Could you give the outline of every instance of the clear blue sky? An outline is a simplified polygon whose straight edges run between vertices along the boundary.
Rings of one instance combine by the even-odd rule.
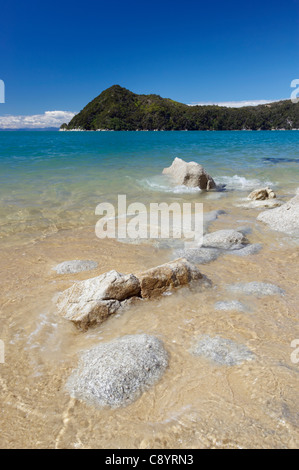
[[[78,111],[104,89],[114,84],[119,84],[138,93],[155,93],[186,103],[208,101],[221,101],[259,99],[278,99],[290,97],[290,81],[299,76],[299,0],[206,1],[196,0],[128,0],[86,1],[54,0],[46,2],[31,0],[14,0],[0,3],[0,78],[6,83],[6,104],[0,104],[0,114],[35,114],[53,110]]]

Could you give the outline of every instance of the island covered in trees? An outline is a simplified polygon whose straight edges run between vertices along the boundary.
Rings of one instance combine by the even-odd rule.
[[[157,130],[163,131],[175,130],[252,130],[299,129],[299,103],[293,103],[290,99],[256,106],[249,106],[238,108],[231,108],[215,105],[198,105],[192,106],[161,97],[155,94],[143,95],[136,94],[118,85],[114,85],[104,91],[87,105],[67,124],[62,124],[60,130],[112,130],[116,131]]]

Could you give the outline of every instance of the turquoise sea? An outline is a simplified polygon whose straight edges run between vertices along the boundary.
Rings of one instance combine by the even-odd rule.
[[[171,199],[204,201],[209,195],[170,185],[170,181],[160,175],[163,168],[170,165],[175,157],[198,162],[212,175],[217,184],[226,184],[225,195],[230,194],[245,196],[253,189],[267,185],[284,194],[293,193],[299,184],[299,131],[261,131],[175,132],[0,132],[0,238],[45,234],[69,228],[94,224],[97,218],[94,213],[96,205],[100,202],[116,202],[118,194],[126,194],[128,201],[157,202]]]

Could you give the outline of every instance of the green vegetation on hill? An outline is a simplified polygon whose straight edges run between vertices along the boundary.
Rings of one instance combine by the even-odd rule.
[[[299,103],[295,104],[288,100],[263,105],[238,108],[221,107],[216,105],[202,106],[189,106],[158,95],[138,95],[118,85],[114,85],[104,91],[97,97],[89,103],[67,124],[62,124],[61,129],[69,130],[73,129],[92,130],[102,129],[113,130],[236,130],[249,129],[253,130],[290,129],[299,129]]]

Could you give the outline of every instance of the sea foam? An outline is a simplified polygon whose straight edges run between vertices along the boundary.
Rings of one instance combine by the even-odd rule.
[[[226,185],[226,189],[235,190],[248,190],[268,186],[275,186],[275,182],[267,181],[260,180],[256,178],[250,179],[243,176],[235,175],[231,176],[223,176],[215,177],[215,182],[216,180],[217,185],[222,184]]]
[[[200,193],[202,189],[198,188],[192,188],[182,185],[171,185],[167,177],[166,181],[165,177],[156,176],[156,177],[142,179],[139,183],[141,184],[143,188],[148,189],[153,191],[178,194],[189,193]]]

